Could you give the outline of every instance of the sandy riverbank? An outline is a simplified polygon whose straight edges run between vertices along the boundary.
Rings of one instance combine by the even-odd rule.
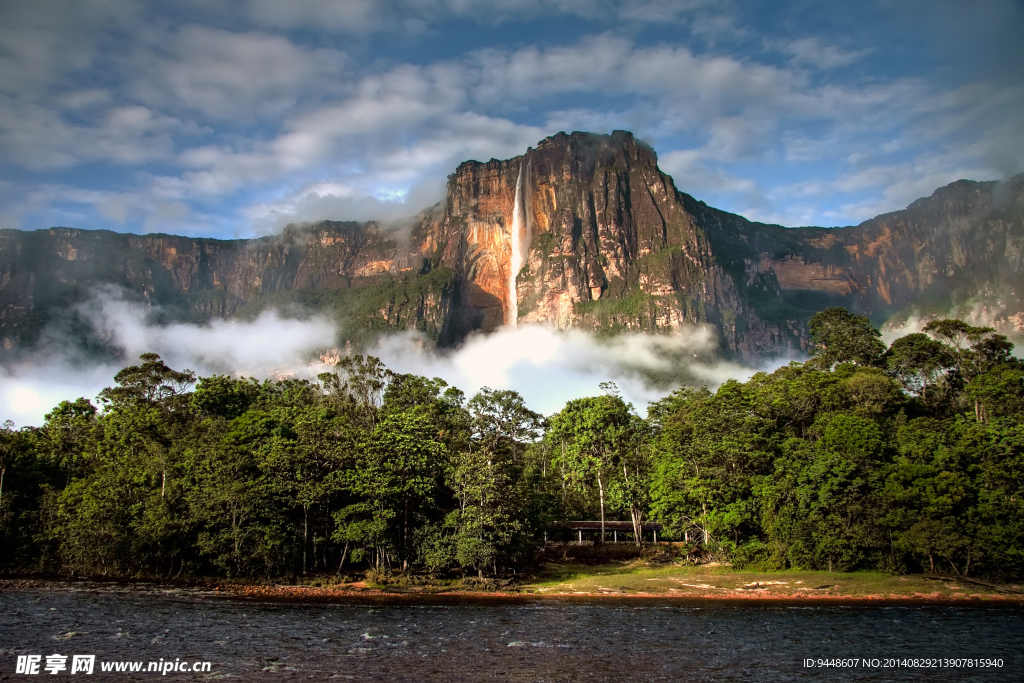
[[[153,582],[44,579],[0,579],[0,593],[9,590],[81,590],[93,592],[176,593],[214,599],[329,602],[342,601],[416,601],[475,600],[520,601],[557,599],[608,600],[656,600],[825,602],[829,603],[926,602],[956,603],[977,602],[1024,604],[1024,595],[1019,586],[981,585],[969,583],[972,579],[916,575],[897,576],[869,573],[782,572],[756,573],[697,567],[644,567],[616,565],[583,566],[550,564],[536,577],[514,585],[496,589],[469,588],[455,583],[431,585],[369,585],[364,581],[318,585],[290,585],[204,581],[169,583]]]
[[[648,600],[652,599],[734,601],[869,602],[945,602],[956,603],[981,601],[1024,604],[1024,595],[983,592],[968,592],[950,593],[937,590],[929,592],[877,593],[868,594],[860,593],[773,590],[757,588],[731,591],[708,589],[671,589],[667,591],[549,591],[515,590],[477,591],[453,589],[414,589],[364,588],[347,586],[327,587],[295,586],[237,586],[220,589],[221,594],[242,598],[293,601],[327,601],[361,599],[428,599],[433,600],[456,599],[509,600],[589,599],[614,600]]]

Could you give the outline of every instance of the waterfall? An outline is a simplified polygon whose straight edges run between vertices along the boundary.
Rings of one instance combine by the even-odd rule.
[[[524,170],[521,164],[517,181],[513,211],[513,219],[511,229],[511,256],[508,289],[508,305],[507,324],[513,327],[517,327],[518,311],[518,303],[516,285],[517,275],[525,264],[532,236],[532,231],[525,207],[525,199],[522,192]]]

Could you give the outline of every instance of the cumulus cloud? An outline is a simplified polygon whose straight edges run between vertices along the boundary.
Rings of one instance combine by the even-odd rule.
[[[720,15],[722,4],[704,0],[505,0],[498,2],[491,0],[294,0],[284,3],[267,0],[250,0],[247,4],[248,15],[258,24],[276,28],[342,31],[351,34],[387,32],[421,33],[436,25],[452,19],[470,20],[486,24],[501,24],[519,20],[560,17],[578,17],[591,20],[609,17],[638,24],[681,22],[699,10],[718,9]]]
[[[389,3],[372,0],[294,0],[284,3],[273,0],[250,0],[247,4],[250,15],[256,22],[267,26],[283,28],[314,27],[354,32],[362,31],[378,30],[391,13]]]
[[[170,36],[162,48],[163,54],[153,59],[146,78],[137,80],[132,86],[142,100],[173,109],[191,109],[209,117],[242,119],[283,114],[302,100],[312,97],[319,99],[338,90],[346,59],[345,53],[332,49],[300,47],[284,37],[270,34],[228,31],[204,26],[184,26]]]
[[[853,34],[821,30],[815,20],[756,31],[752,26],[765,18],[751,4],[663,0],[512,0],[498,4],[481,0],[299,0],[289,3],[248,0],[187,3],[183,11],[154,10],[136,0],[98,0],[92,3],[10,1],[0,22],[0,168],[20,184],[15,196],[28,197],[42,182],[96,190],[100,173],[108,191],[163,207],[151,213],[120,203],[97,203],[85,222],[130,230],[169,229],[178,214],[187,233],[207,227],[223,236],[262,233],[290,217],[312,218],[314,208],[353,213],[316,218],[363,218],[379,201],[387,219],[395,197],[415,196],[414,188],[444,177],[464,158],[507,158],[557,131],[630,129],[654,145],[686,180],[679,186],[724,209],[786,224],[847,224],[873,210],[894,210],[913,200],[886,181],[940,159],[945,167],[920,175],[924,194],[956,170],[1002,177],[1024,170],[1024,122],[1014,113],[1024,107],[1024,88],[994,68],[953,78],[884,61],[897,28]],[[977,45],[988,30],[1002,54],[1019,51],[1010,40],[1021,14],[1005,0],[987,0],[1006,24],[993,31],[967,20],[970,32],[949,43]],[[42,228],[59,211],[36,211],[17,198],[0,208],[3,223]],[[533,41],[530,21],[570,16],[563,37]],[[644,24],[676,27],[663,42],[643,41]],[[451,22],[474,22],[484,30],[448,39]],[[950,24],[965,13],[941,3],[935,16]],[[850,9],[843,17],[873,17],[871,9]],[[851,189],[851,177],[877,180]],[[916,33],[915,53],[929,63]],[[372,42],[390,32],[391,47]],[[787,190],[802,183],[797,204]],[[218,218],[192,222],[201,213]],[[22,179],[26,168],[41,176]]]
[[[819,38],[810,37],[791,41],[777,46],[782,52],[792,55],[791,61],[796,64],[819,69],[830,69],[850,65],[862,59],[872,51],[870,49],[852,50],[844,50],[836,46],[824,44]]]
[[[144,106],[132,105],[108,107],[87,117],[85,121],[71,122],[52,109],[0,95],[0,158],[30,170],[41,170],[69,168],[92,162],[104,162],[128,165],[137,165],[168,160],[173,157],[176,134],[193,134],[196,130],[194,126],[173,117],[163,115]]]
[[[6,0],[0,8],[0,92],[16,95],[22,98],[35,98],[56,85],[65,85],[69,75],[83,73],[101,61],[109,31],[116,31],[141,24],[141,6],[137,0],[97,0],[85,3],[74,0]]]
[[[302,214],[295,206],[314,206],[329,198],[334,206],[370,207],[374,202],[354,202],[351,198],[403,194],[430,174],[445,175],[462,159],[514,156],[556,128],[575,129],[626,127],[652,130],[657,138],[699,133],[706,141],[700,149],[706,178],[724,177],[722,164],[769,160],[775,153],[777,132],[787,118],[843,120],[857,112],[875,114],[879,104],[909,94],[905,85],[815,89],[797,72],[729,57],[697,54],[684,47],[639,48],[629,40],[606,33],[566,46],[478,51],[461,59],[424,66],[399,65],[354,81],[342,96],[286,118],[277,137],[240,144],[193,147],[181,153],[182,178],[198,192],[209,195],[227,194],[250,183],[272,183],[319,168],[319,176],[271,201],[250,206],[248,216]],[[479,114],[472,108],[497,109],[520,102],[522,106],[575,92],[606,96],[631,94],[645,99],[616,115],[585,108],[552,112],[545,127],[516,124],[504,116]]]
[[[339,182],[314,183],[279,201],[264,203],[247,208],[245,212],[251,218],[254,232],[261,234],[273,234],[279,232],[283,226],[294,223],[314,222],[328,218],[361,221],[395,221],[412,216],[444,199],[446,186],[442,179],[437,178],[402,191],[397,190],[392,193],[366,188]]]

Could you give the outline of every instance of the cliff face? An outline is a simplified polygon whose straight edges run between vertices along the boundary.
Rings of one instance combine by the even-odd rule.
[[[765,277],[775,278],[785,303],[810,311],[838,304],[867,315],[880,323],[891,317],[898,321],[910,314],[943,315],[969,309],[1006,332],[1021,332],[1023,304],[1018,293],[1024,291],[1024,176],[1018,176],[1005,183],[959,181],[935,191],[931,197],[919,199],[904,210],[878,216],[858,226],[839,229],[806,228],[790,229],[754,223],[691,202],[689,208],[696,214],[717,215],[721,229],[709,231],[720,263],[735,272],[744,271],[748,278]]]
[[[550,137],[522,156],[507,161],[465,162],[451,175],[446,208],[414,235],[423,255],[438,251],[441,263],[458,273],[457,301],[448,332],[454,341],[474,329],[491,330],[516,318],[519,323],[550,322],[562,328],[580,327],[610,330],[672,331],[684,325],[712,325],[720,332],[724,347],[733,354],[751,357],[800,346],[799,315],[790,322],[769,322],[743,295],[731,276],[718,264],[704,228],[686,208],[671,179],[658,169],[654,151],[621,130],[609,136],[578,133]],[[518,229],[527,235],[523,267],[510,282],[517,210],[520,216]],[[781,297],[773,278],[761,277],[749,285],[769,297]]]
[[[403,243],[377,225],[326,221],[303,229],[288,228],[281,237],[229,241],[160,235],[142,236],[61,228],[31,232],[0,230],[0,345],[8,351],[35,342],[43,328],[57,320],[62,326],[75,325],[66,315],[104,286],[113,286],[120,296],[149,304],[164,317],[197,321],[254,312],[270,304],[318,304],[313,293],[334,295],[332,305],[343,299],[355,317],[375,319],[378,327],[398,329],[419,328],[437,337],[447,318],[452,285],[450,276],[441,270],[421,279],[425,264]]]
[[[157,235],[139,236],[61,228],[32,232],[0,231],[0,339],[6,349],[32,343],[42,329],[105,283],[173,317],[195,320],[253,313],[268,306],[296,304],[337,314],[349,339],[392,329],[418,329],[444,344],[455,344],[473,330],[491,331],[503,324],[538,322],[593,329],[671,331],[685,325],[712,326],[728,354],[749,359],[806,348],[805,320],[819,309],[838,304],[881,320],[898,311],[945,312],[957,304],[981,303],[1009,324],[1024,320],[1016,295],[1024,277],[1024,176],[1002,185],[959,181],[904,209],[845,229],[785,228],[755,223],[710,207],[677,190],[671,178],[659,171],[654,151],[621,130],[608,136],[579,133],[549,137],[518,158],[464,163],[449,177],[448,198],[400,230],[374,224],[326,222],[287,230],[280,237],[230,241]]]

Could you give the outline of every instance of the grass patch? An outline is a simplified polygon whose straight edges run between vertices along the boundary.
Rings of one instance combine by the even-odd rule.
[[[961,581],[928,579],[925,575],[898,576],[879,572],[830,573],[825,571],[790,570],[774,572],[738,571],[728,566],[698,565],[675,563],[659,564],[655,558],[638,558],[589,566],[551,562],[544,563],[538,573],[521,587],[527,593],[562,595],[585,594],[649,594],[653,595],[734,598],[752,596],[767,598],[821,597],[878,598],[922,598],[989,597],[1014,594]],[[1020,590],[1019,586],[1009,586],[1010,590]]]

